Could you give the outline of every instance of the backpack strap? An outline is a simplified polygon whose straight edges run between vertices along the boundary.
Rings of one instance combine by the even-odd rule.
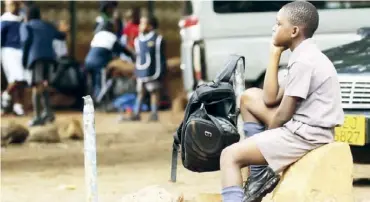
[[[179,147],[179,143],[176,141],[179,141],[177,137],[177,136],[176,132],[174,135],[174,139],[172,153],[171,170],[171,182],[176,182],[177,174],[177,163]]]
[[[182,142],[181,136],[183,128],[183,126],[186,122],[191,113],[192,107],[193,105],[197,103],[197,100],[198,98],[195,92],[190,99],[184,113],[184,118],[177,130],[173,136],[174,139],[173,144],[172,154],[171,173],[171,180],[172,182],[176,182],[177,168],[178,150],[179,151],[181,146],[183,145]],[[182,152],[182,159],[184,159],[184,156]]]
[[[239,60],[241,59],[243,63],[243,66],[245,66],[245,57],[240,55],[233,54],[229,56],[229,60],[227,62],[225,66],[224,64],[224,69],[219,73],[213,81],[216,85],[217,84],[221,82],[230,82],[230,80],[235,71]]]

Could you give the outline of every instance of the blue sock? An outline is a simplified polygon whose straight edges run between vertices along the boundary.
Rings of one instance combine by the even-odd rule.
[[[140,100],[139,95],[136,99],[135,105],[133,110],[133,114],[136,116],[139,115],[139,114],[141,110],[140,107],[141,109],[141,98]]]
[[[257,123],[249,122],[245,122],[243,127],[244,131],[246,137],[250,137],[256,134],[264,131],[265,129],[264,125]],[[251,165],[250,168],[250,174],[251,176],[255,176],[259,173],[268,166],[262,165]]]
[[[241,187],[237,186],[233,186],[229,187],[226,187],[222,189],[222,201],[225,202],[242,202],[244,195],[243,189]]]
[[[152,104],[151,107],[151,113],[153,114],[157,114],[157,110],[158,108],[156,104]]]

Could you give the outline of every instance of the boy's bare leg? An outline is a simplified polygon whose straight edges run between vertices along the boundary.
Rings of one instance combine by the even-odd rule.
[[[157,121],[158,119],[158,114],[157,114],[159,103],[160,91],[158,90],[154,90],[154,91],[150,93],[151,110],[151,115],[149,121]]]
[[[142,88],[137,94],[136,102],[134,107],[133,116],[132,115],[131,120],[140,120],[140,115],[142,102],[145,94],[144,87],[144,85]]]
[[[41,92],[42,98],[42,103],[44,110],[41,116],[44,122],[52,122],[55,120],[55,116],[52,110],[50,100],[49,89],[50,89],[47,81],[45,81],[41,84],[42,86]]]
[[[22,103],[23,101],[23,93],[24,89],[21,83],[20,82],[16,82],[13,91],[12,96],[14,100],[13,109],[16,115],[21,116],[25,115],[24,114],[24,111]]]
[[[42,83],[39,83],[32,87],[32,101],[34,112],[33,119],[30,121],[29,126],[32,126],[43,125],[44,123],[41,117],[41,93],[42,93],[44,88]]]
[[[251,201],[255,202],[266,190],[270,190],[278,182],[279,177],[270,169],[268,167],[262,172],[258,176],[259,180],[256,184],[253,189],[247,190],[243,190],[242,185],[242,179],[241,168],[251,165],[265,165],[268,163],[266,161],[253,139],[247,139],[237,143],[236,143],[224,149],[221,155],[220,165],[222,181],[222,196],[224,202],[232,202],[236,201],[240,202],[245,200],[249,202]],[[271,182],[275,183],[275,184],[267,183],[265,182]]]
[[[256,88],[250,88],[245,91],[242,96],[241,101],[241,110],[242,118],[244,122],[243,129],[246,137],[250,137],[264,131],[266,127],[272,120],[272,118],[278,107],[271,108],[267,107],[264,102],[263,97],[263,93],[262,89]],[[266,163],[262,164],[250,164],[249,169],[249,176],[244,187],[244,192],[247,194],[252,194],[256,192],[260,188],[261,184],[264,180],[262,176],[273,176],[273,175],[266,165]]]
[[[248,88],[243,94],[241,98],[241,113],[243,121],[246,122],[261,123],[259,124],[268,125],[271,121],[273,116],[277,109],[277,106],[273,108],[268,108],[264,103],[263,98],[262,89],[258,88]]]
[[[223,188],[233,186],[242,186],[242,181],[241,168],[251,165],[265,165],[267,164],[265,159],[258,148],[255,143],[251,140],[246,139],[238,143],[236,143],[226,148],[222,152],[220,162],[221,174],[222,180],[222,184]]]
[[[15,88],[15,83],[9,83],[7,87],[3,93],[2,92],[1,99],[1,107],[5,109],[7,112],[9,108],[10,109],[11,102],[14,97],[13,98],[12,94]]]

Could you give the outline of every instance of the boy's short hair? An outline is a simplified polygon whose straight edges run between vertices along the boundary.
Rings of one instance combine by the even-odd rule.
[[[288,13],[288,16],[290,23],[296,26],[303,26],[304,28],[303,33],[306,38],[311,38],[317,29],[319,24],[319,15],[317,10],[315,6],[312,4],[308,2],[304,1],[294,1],[283,6],[284,11]]]
[[[108,7],[109,8],[116,8],[118,6],[118,2],[116,1],[100,1],[100,8],[99,8],[101,12],[105,13]]]
[[[132,23],[138,25],[140,24],[141,10],[139,7],[135,7],[131,9],[131,15]]]
[[[152,26],[153,29],[157,29],[158,27],[158,22],[157,18],[153,15],[150,15],[146,16],[148,24]]]
[[[36,19],[40,19],[41,17],[41,15],[39,7],[36,6],[36,5],[32,5],[26,8],[26,15],[28,20]]]

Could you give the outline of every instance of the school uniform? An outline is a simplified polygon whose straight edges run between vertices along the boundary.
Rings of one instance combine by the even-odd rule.
[[[5,12],[1,17],[1,59],[4,71],[8,82],[12,83],[16,81],[24,81],[24,68],[22,64],[22,52],[20,38],[20,34],[19,30],[21,25],[22,18],[9,12]]]
[[[166,60],[164,50],[164,44],[163,37],[155,32],[153,31],[146,34],[140,34],[135,40],[135,51],[137,52],[137,56],[135,66],[135,74],[137,78],[137,91],[141,92],[144,88],[149,92],[160,89],[161,87],[161,81],[165,75],[166,67]]]
[[[92,80],[95,92],[96,97],[100,91],[102,85],[101,82],[102,75],[102,71],[106,66],[113,58],[113,56],[122,52],[128,55],[132,55],[119,41],[117,37],[114,33],[107,31],[100,31],[95,34],[92,40],[90,45],[90,49],[85,59],[85,65],[86,69],[92,73]]]
[[[59,38],[53,40],[53,48],[56,55],[56,57],[58,60],[64,57],[67,57],[68,55],[68,50],[66,38],[66,35],[63,36]]]
[[[288,72],[285,85],[285,96],[291,96],[303,98],[298,105],[292,119],[279,128],[268,130],[250,137],[254,141],[271,168],[276,172],[280,172],[285,168],[299,159],[310,151],[323,145],[334,141],[334,127],[342,125],[344,121],[344,113],[341,104],[341,96],[339,83],[336,70],[330,60],[325,56],[311,39],[306,39],[294,50],[288,63]]]
[[[33,19],[28,22],[21,25],[20,31],[23,54],[22,62],[26,69],[26,79],[29,85],[33,85],[44,81],[48,81],[52,74],[53,68],[56,63],[56,55],[54,51],[53,43],[54,39],[62,39],[65,37],[65,33],[60,32],[51,24],[42,20],[37,19]]]
[[[94,33],[95,34],[99,32],[100,30],[101,32],[104,25],[107,21],[111,20],[111,18],[107,15],[105,13],[101,13],[100,15],[95,18]]]

